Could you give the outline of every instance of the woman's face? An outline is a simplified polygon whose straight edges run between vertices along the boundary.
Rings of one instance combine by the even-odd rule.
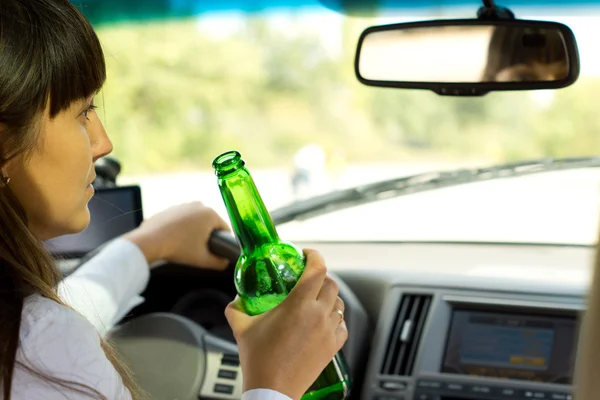
[[[70,107],[51,119],[47,109],[42,115],[38,140],[35,150],[26,158],[15,159],[6,167],[5,175],[10,178],[10,186],[25,209],[28,219],[30,231],[41,240],[45,240],[62,235],[80,232],[88,225],[90,217],[87,205],[94,192],[91,184],[95,177],[94,162],[112,151],[112,145],[101,122],[93,108],[93,97],[71,103]]]

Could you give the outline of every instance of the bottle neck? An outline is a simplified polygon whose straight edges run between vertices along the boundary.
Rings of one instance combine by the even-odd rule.
[[[279,242],[279,238],[275,227],[249,172],[244,166],[223,176],[219,176],[218,182],[221,194],[225,204],[232,226],[232,228],[242,248],[242,254],[248,254],[253,250],[265,244]]]

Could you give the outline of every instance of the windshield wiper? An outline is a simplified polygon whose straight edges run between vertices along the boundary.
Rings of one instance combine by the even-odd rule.
[[[556,159],[546,158],[482,168],[469,168],[450,171],[428,172],[371,183],[347,189],[343,189],[292,203],[272,211],[271,215],[275,224],[280,224],[296,220],[311,218],[315,216],[362,204],[419,192],[482,181],[563,170],[600,167],[600,155],[591,157],[565,158]]]

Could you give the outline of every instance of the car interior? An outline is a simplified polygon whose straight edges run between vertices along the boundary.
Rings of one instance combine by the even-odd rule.
[[[389,201],[438,193],[439,200],[414,200],[427,205],[446,202],[441,192],[508,180],[533,179],[585,169],[596,177],[600,160],[593,155],[558,159],[551,154],[532,160],[509,161],[496,166],[408,173],[309,196],[270,210],[281,236],[290,239],[300,248],[314,248],[323,253],[346,306],[345,317],[350,335],[343,349],[352,377],[351,400],[571,400],[573,393],[573,377],[581,315],[584,311],[595,244],[511,240],[527,229],[528,219],[512,221],[505,240],[384,240],[353,216],[353,209],[382,207],[386,226],[409,224],[411,209]],[[355,80],[368,89],[395,92],[428,92],[446,102],[462,96],[477,102],[501,92],[558,92],[578,83],[581,63],[576,35],[567,25],[551,19],[518,19],[515,14],[539,2],[515,1],[504,4],[476,0],[458,2],[432,1],[442,8],[446,4],[462,7],[464,18],[399,19],[365,28],[355,40],[353,57],[345,61]],[[234,235],[215,231],[209,244],[213,252],[230,260],[229,269],[219,272],[166,264],[154,268],[142,302],[107,334],[131,367],[141,386],[155,399],[240,399],[242,392],[242,373],[233,336],[224,315],[224,308],[237,295],[232,275],[241,252]],[[91,224],[84,232],[46,242],[66,277],[97,253],[105,243],[139,226],[147,213],[144,186],[130,180],[121,185],[121,165],[117,159],[106,158],[96,163],[96,195],[90,203]],[[82,1],[93,23],[132,19],[148,22],[162,13],[176,20],[210,7],[201,1],[168,2],[144,11],[125,3]],[[485,190],[499,202],[478,203],[486,213],[502,215],[516,205],[500,196],[519,196],[503,188]],[[373,240],[322,240],[323,233],[332,225],[354,227]],[[371,2],[339,2],[323,0],[322,4],[341,13],[368,14]],[[421,213],[415,225],[432,229],[450,222],[429,211]],[[418,15],[418,2],[394,1],[379,4],[404,14]],[[306,235],[295,235],[295,229],[306,222]],[[464,62],[465,54],[477,54],[473,62]],[[560,178],[549,178],[549,185],[559,185]],[[563,229],[549,221],[546,229]],[[571,213],[567,205],[555,213]],[[597,223],[595,211],[586,217]],[[460,220],[466,211],[454,211]]]

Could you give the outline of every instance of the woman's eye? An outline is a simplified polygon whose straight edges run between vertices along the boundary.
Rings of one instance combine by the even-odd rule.
[[[95,105],[91,105],[85,109],[82,115],[83,115],[86,120],[89,120],[88,115],[88,114],[93,111],[97,108]]]

